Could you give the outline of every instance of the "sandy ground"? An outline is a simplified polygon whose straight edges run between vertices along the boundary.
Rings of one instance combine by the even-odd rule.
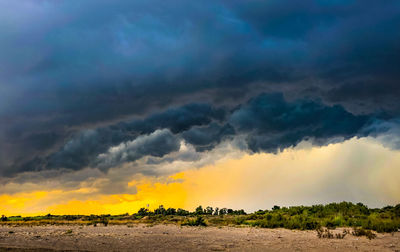
[[[396,251],[400,251],[400,233],[388,234],[379,234],[375,240],[369,240],[364,237],[356,237],[349,235],[342,240],[336,239],[319,239],[314,231],[296,231],[281,229],[244,228],[224,227],[220,228],[214,227],[182,227],[174,225],[158,225],[154,226],[136,225],[131,227],[125,226],[100,226],[96,227],[90,226],[52,226],[18,227],[0,226],[0,251],[127,251]]]

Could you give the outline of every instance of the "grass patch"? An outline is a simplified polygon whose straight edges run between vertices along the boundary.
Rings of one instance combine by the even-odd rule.
[[[198,216],[194,219],[189,219],[181,224],[183,226],[207,226],[207,225],[203,217],[202,216]]]

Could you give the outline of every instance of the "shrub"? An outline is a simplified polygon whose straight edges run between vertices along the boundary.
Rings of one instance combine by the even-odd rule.
[[[202,206],[198,206],[195,210],[195,214],[198,215],[202,215],[204,212]]]
[[[318,238],[322,238],[333,239],[334,237],[333,233],[328,230],[330,229],[324,228],[318,228],[317,230],[316,228]]]
[[[280,206],[274,205],[272,209],[273,211],[280,210]]]
[[[190,214],[189,211],[179,208],[178,207],[176,214],[179,216],[186,216]]]
[[[140,208],[138,212],[138,215],[143,216],[147,216],[149,214],[149,210],[145,208]]]
[[[337,239],[344,239],[344,238],[348,233],[347,229],[346,231],[345,229],[342,233],[338,233],[334,234],[327,228],[322,228],[320,227],[316,229],[318,238],[323,238],[332,239],[336,238]]]
[[[320,227],[320,225],[317,221],[313,220],[305,220],[303,225],[303,229],[309,230],[313,230],[319,227]]]
[[[105,219],[102,219],[101,223],[105,226],[108,226],[109,220],[107,218],[103,218]]]
[[[234,223],[237,225],[241,225],[244,224],[245,220],[245,218],[243,217],[237,217],[234,219]]]
[[[337,239],[343,239],[346,235],[350,233],[346,228],[342,233],[343,234],[338,233],[335,235]]]
[[[353,228],[353,230],[352,234],[355,236],[365,236],[370,240],[376,238],[376,234],[375,234],[370,230],[369,230],[362,228]]]
[[[207,225],[203,217],[201,216],[197,216],[196,219],[190,219],[183,223],[181,224],[184,226],[207,226]]]

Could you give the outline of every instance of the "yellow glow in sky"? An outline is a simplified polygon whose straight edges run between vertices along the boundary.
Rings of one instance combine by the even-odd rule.
[[[385,148],[381,144],[370,138],[349,140],[345,142],[322,147],[310,147],[304,146],[293,149],[288,149],[278,154],[264,154],[244,155],[237,159],[224,160],[198,169],[190,169],[163,180],[147,177],[128,182],[130,187],[136,186],[137,194],[94,195],[82,200],[73,196],[87,193],[92,188],[79,188],[72,190],[41,191],[18,193],[11,195],[0,195],[0,214],[11,215],[64,214],[97,214],[108,213],[112,214],[133,213],[149,204],[152,210],[162,204],[166,207],[183,208],[192,210],[198,205],[218,207],[226,207],[250,211],[269,208],[274,205],[306,205],[344,201],[362,202],[372,207],[400,203],[400,152]]]

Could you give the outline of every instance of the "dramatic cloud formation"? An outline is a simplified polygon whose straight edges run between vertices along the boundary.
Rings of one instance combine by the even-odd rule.
[[[400,2],[396,0],[379,1],[365,0],[307,0],[296,2],[287,0],[251,1],[229,0],[205,0],[200,2],[147,0],[96,0],[76,1],[25,0],[15,1],[0,0],[0,183],[40,183],[49,179],[68,180],[64,185],[72,188],[90,180],[103,179],[97,186],[103,194],[127,190],[125,176],[167,176],[183,170],[211,164],[227,154],[279,153],[304,141],[319,147],[353,138],[374,137],[385,147],[396,150],[400,148],[400,29]]]
[[[162,157],[167,154],[174,151],[178,151],[180,147],[179,141],[167,130],[157,131],[147,136],[142,136],[132,141],[126,142],[114,147],[110,148],[107,153],[101,154],[98,157],[98,165],[101,167],[113,167],[118,165],[124,162],[129,162],[135,161],[145,156]]]
[[[303,100],[288,103],[281,94],[262,94],[250,100],[238,108],[228,111],[213,108],[207,105],[192,104],[158,113],[141,120],[119,123],[93,130],[85,130],[75,136],[59,149],[47,156],[39,157],[27,162],[15,170],[7,170],[7,174],[12,175],[16,172],[37,171],[49,169],[62,169],[78,170],[90,167],[106,170],[127,162],[132,162],[147,156],[160,157],[179,150],[181,140],[193,146],[197,152],[210,151],[223,141],[234,141],[237,148],[254,152],[274,152],[295,146],[303,140],[310,140],[316,145],[324,145],[333,141],[342,141],[355,136],[359,137],[371,135],[398,134],[392,130],[397,123],[381,122],[373,115],[354,115],[348,112],[338,105],[328,106],[319,102]]]
[[[9,215],[19,213],[26,215],[54,213],[52,214],[119,214],[127,212],[132,213],[149,204],[151,209],[156,208],[161,204],[167,207],[180,207],[193,210],[200,204],[204,206],[244,208],[248,211],[255,211],[259,209],[269,209],[276,204],[284,206],[321,203],[346,200],[356,202],[361,201],[371,207],[381,206],[387,204],[397,204],[400,191],[398,186],[400,158],[399,151],[389,150],[372,138],[352,139],[320,148],[311,148],[306,141],[301,148],[288,149],[276,155],[272,154],[238,155],[234,158],[221,159],[214,164],[202,165],[198,169],[186,170],[165,178],[137,176],[126,181],[126,190],[107,194],[99,190],[102,178],[91,184],[86,182],[77,189],[47,182],[32,187],[30,183],[19,185],[20,193],[0,195],[0,212]],[[12,183],[0,188],[2,192],[14,191]]]

